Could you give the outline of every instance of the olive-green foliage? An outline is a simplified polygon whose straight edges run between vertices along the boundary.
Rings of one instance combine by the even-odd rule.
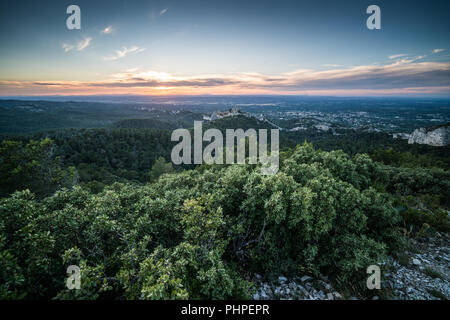
[[[169,161],[171,150],[174,144],[170,140],[171,130],[141,129],[115,128],[113,129],[95,129],[67,130],[55,132],[37,134],[32,138],[37,138],[49,136],[55,143],[54,149],[56,154],[62,158],[65,166],[76,166],[81,182],[86,183],[96,181],[106,184],[111,184],[115,182],[137,181],[148,182],[148,173],[157,158],[162,156]]]
[[[314,273],[325,270],[344,282],[363,280],[365,268],[370,264],[381,262],[386,252],[387,244],[394,244],[398,234],[395,227],[399,220],[398,214],[386,198],[368,186],[372,172],[377,168],[366,165],[371,163],[369,158],[362,162],[360,158],[350,159],[340,152],[328,153],[315,150],[309,145],[297,149],[293,156],[285,161],[282,172],[272,176],[261,176],[258,171],[251,171],[243,182],[242,191],[239,198],[226,194],[228,188],[232,190],[227,184],[220,195],[222,199],[242,199],[239,205],[240,209],[233,228],[237,251],[242,260],[259,271],[266,272],[293,272],[306,269]],[[236,173],[236,179],[228,179],[233,185],[246,173]]]
[[[340,285],[360,289],[364,287],[367,265],[382,263],[390,249],[394,250],[399,244],[400,215],[392,204],[392,197],[383,191],[393,187],[389,178],[404,173],[374,162],[367,155],[358,155],[352,158],[340,151],[322,152],[306,144],[283,154],[281,170],[273,176],[262,176],[259,166],[246,165],[222,166],[204,166],[198,169],[162,175],[153,183],[144,185],[116,183],[94,192],[80,186],[61,190],[42,200],[35,199],[29,191],[18,192],[0,200],[0,242],[1,298],[116,299],[218,299],[249,298],[251,285],[247,280],[248,273],[307,272],[329,274]],[[65,287],[66,269],[71,263],[81,267],[81,290],[69,290]],[[414,193],[413,180],[393,179],[404,193]],[[426,171],[434,184],[434,171]],[[422,177],[413,174],[411,179]],[[433,186],[423,185],[433,191]]]
[[[46,291],[46,287],[54,280],[48,277],[50,270],[50,265],[52,258],[50,255],[55,245],[54,237],[49,230],[42,230],[39,226],[37,211],[38,207],[33,195],[27,190],[26,191],[16,192],[10,197],[0,201],[0,230],[1,234],[0,249],[1,287],[0,292],[2,298],[13,299],[28,297],[29,298],[36,298],[42,295]]]
[[[159,157],[155,162],[152,167],[152,168],[149,173],[151,183],[157,180],[162,174],[167,173],[172,173],[174,170],[172,166],[172,163],[168,162],[167,163],[163,157]]]
[[[442,169],[435,169],[415,168],[417,169],[403,168],[387,167],[387,171],[389,175],[389,182],[386,187],[387,191],[398,196],[409,196],[407,195],[418,196],[428,194],[435,195],[439,195],[439,200],[442,206],[450,206],[450,172]]]
[[[397,209],[401,215],[406,229],[414,229],[411,231],[418,231],[426,225],[431,227],[430,231],[436,230],[435,231],[450,232],[450,220],[447,211],[442,208],[440,204],[440,198],[439,194],[431,195],[426,194],[415,197],[411,195],[397,198],[396,201]]]
[[[386,149],[377,149],[372,153],[371,158],[375,161],[381,162],[388,165],[399,167],[399,166],[413,168],[421,167],[432,168],[443,168],[447,170],[449,169],[448,152],[448,146],[440,149],[447,149],[447,157],[443,156],[445,151],[442,151],[442,156],[436,155],[440,150],[435,151],[435,149],[429,149],[425,154],[421,154],[416,152],[415,148],[418,148],[417,145],[412,145],[410,151],[403,152],[390,147]]]
[[[21,141],[5,140],[0,143],[0,196],[6,195],[18,190],[31,189],[37,196],[45,196],[50,194],[57,189],[63,187],[69,187],[77,182],[77,173],[74,167],[69,167],[66,169],[61,166],[59,157],[55,156],[55,145],[51,139],[46,138],[40,141],[31,140],[24,145]]]

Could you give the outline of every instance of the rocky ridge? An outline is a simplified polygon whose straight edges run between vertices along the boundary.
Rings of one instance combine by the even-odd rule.
[[[436,236],[421,241],[411,240],[414,248],[414,252],[406,252],[402,259],[397,260],[390,257],[389,265],[390,271],[386,276],[386,281],[384,285],[391,288],[396,298],[404,300],[425,300],[450,299],[450,240],[448,236],[437,233]]]
[[[438,233],[433,237],[419,241],[411,240],[413,250],[404,252],[396,259],[391,256],[385,264],[388,271],[385,272],[381,286],[385,290],[380,291],[374,290],[372,297],[360,297],[346,296],[335,289],[327,277],[322,275],[315,279],[307,275],[290,278],[280,275],[275,282],[265,281],[261,275],[255,273],[253,281],[257,289],[252,298],[256,300],[339,300],[343,299],[354,300],[363,299],[422,300],[444,300],[450,298],[450,237]]]
[[[433,146],[445,146],[450,144],[450,122],[448,124],[441,126],[430,128],[421,128],[417,129],[410,135],[408,140],[408,144],[415,144],[413,143],[421,144],[425,144]]]

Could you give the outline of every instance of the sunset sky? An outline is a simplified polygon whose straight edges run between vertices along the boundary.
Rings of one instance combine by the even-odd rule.
[[[40,95],[139,94],[296,94],[352,96],[357,95],[407,95],[450,96],[450,1],[374,1],[356,0],[326,1],[244,1],[192,1],[188,0],[172,1],[113,1],[41,1],[2,0],[0,6],[0,96]],[[81,7],[81,30],[67,30],[66,25],[66,9],[71,3]],[[366,25],[366,7],[376,3],[381,9],[381,30],[367,30]]]

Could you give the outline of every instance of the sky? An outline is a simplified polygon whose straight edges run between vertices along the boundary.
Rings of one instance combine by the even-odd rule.
[[[270,94],[360,96],[410,95],[415,96],[450,96],[450,18],[450,1],[348,0],[316,1],[210,0],[153,1],[149,0],[43,1],[1,0],[0,8],[0,96],[43,95],[134,94],[151,95],[190,94]],[[81,30],[70,30],[66,27],[67,7],[74,4],[81,8]],[[369,30],[366,25],[368,5],[378,5],[381,10],[381,30]]]

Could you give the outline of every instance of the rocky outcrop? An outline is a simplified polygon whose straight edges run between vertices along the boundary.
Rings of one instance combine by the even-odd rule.
[[[277,280],[268,281],[258,274],[254,274],[252,281],[255,285],[255,291],[252,297],[255,300],[345,300],[368,299],[376,300],[380,299],[397,300],[445,300],[450,298],[450,253],[450,239],[448,235],[437,232],[433,237],[424,238],[419,241],[410,238],[411,250],[403,252],[396,258],[390,256],[383,264],[383,275],[381,285],[382,290],[373,290],[372,295],[365,297],[355,297],[339,293],[327,276],[321,275],[314,278],[307,275],[301,276],[287,277],[280,275]]]
[[[450,271],[448,267],[450,264],[450,238],[445,234],[436,233],[436,236],[420,241],[410,239],[411,244],[414,248],[414,252],[406,252],[401,260],[397,260],[390,257],[387,268],[389,272],[385,274],[386,281],[381,285],[391,289],[394,295],[393,299],[410,300],[423,300],[450,299]]]
[[[407,143],[412,144],[416,143],[419,144],[425,144],[433,146],[445,146],[450,144],[450,123],[445,124],[445,125],[428,128],[424,128],[416,129],[410,136]]]
[[[334,300],[338,300],[343,299],[343,296],[333,288],[326,276],[320,276],[320,279],[314,279],[307,275],[290,279],[280,275],[277,282],[264,282],[261,275],[255,274],[255,279],[252,280],[255,283],[257,290],[252,297],[255,300]]]

